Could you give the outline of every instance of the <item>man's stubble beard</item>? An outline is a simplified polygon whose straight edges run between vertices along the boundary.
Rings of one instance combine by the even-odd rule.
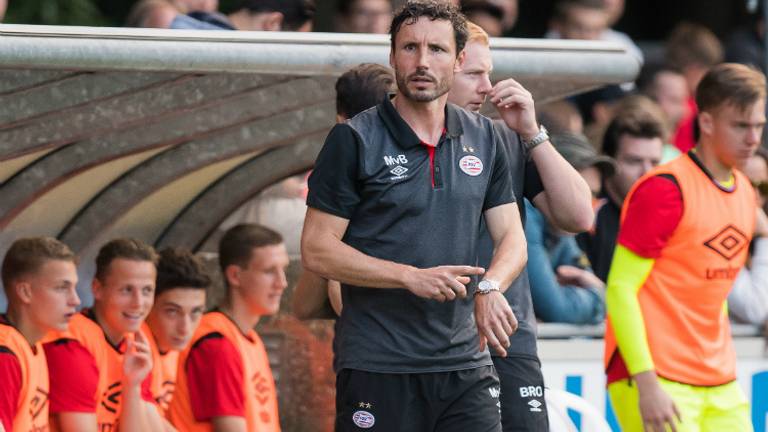
[[[433,101],[448,93],[450,91],[452,84],[452,77],[441,80],[437,80],[437,84],[434,90],[411,92],[407,85],[408,83],[407,78],[395,70],[398,89],[405,97],[405,98],[415,102],[425,103]]]

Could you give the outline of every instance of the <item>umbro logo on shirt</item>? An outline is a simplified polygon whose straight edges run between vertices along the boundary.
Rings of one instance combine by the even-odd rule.
[[[400,165],[399,165],[394,168],[395,169],[390,170],[390,174],[391,173],[396,176],[401,176],[407,172],[409,170],[408,169]]]
[[[541,412],[542,410],[541,408],[542,404],[541,402],[535,399],[532,400],[527,403],[530,407],[530,411],[533,412]]]
[[[747,236],[735,227],[729,224],[720,231],[714,236],[705,242],[704,245],[718,254],[727,260],[731,260],[749,244],[749,240]]]

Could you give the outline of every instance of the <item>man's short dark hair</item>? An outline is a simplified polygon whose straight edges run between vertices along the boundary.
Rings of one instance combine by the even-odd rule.
[[[653,91],[654,93],[657,78],[661,73],[668,73],[678,75],[682,75],[682,72],[678,69],[662,62],[647,62],[641,69],[640,73],[636,81],[636,86],[639,91],[644,94],[652,97]]]
[[[239,224],[226,231],[219,243],[219,262],[222,274],[226,274],[226,268],[231,265],[236,265],[242,268],[247,268],[254,249],[269,246],[277,245],[283,243],[283,239],[281,235],[275,231],[266,227],[255,224]]]
[[[188,250],[179,248],[166,248],[159,252],[159,259],[157,267],[157,275],[155,296],[159,295],[166,291],[176,288],[188,288],[205,290],[211,285],[212,281],[202,262]]]
[[[339,77],[335,84],[336,94],[336,113],[348,119],[353,117],[365,110],[372,107],[381,102],[388,93],[395,90],[395,80],[394,75],[390,68],[378,64],[364,63],[349,70]]]
[[[123,259],[135,261],[147,261],[157,265],[158,255],[153,247],[139,240],[130,238],[119,238],[110,241],[101,247],[96,258],[96,271],[95,278],[103,282],[108,272],[110,264],[116,259]]]
[[[55,260],[70,261],[76,264],[76,256],[68,246],[56,239],[49,237],[36,237],[34,238],[24,238],[16,240],[11,246],[4,257],[2,264],[2,280],[6,293],[11,287],[14,281],[21,277],[36,273],[44,265],[46,261]]]
[[[633,137],[651,139],[656,138],[665,139],[667,132],[664,122],[664,118],[660,108],[651,100],[643,95],[632,96],[622,103],[613,119],[609,124],[603,138],[602,151],[605,155],[615,158],[619,150],[619,143],[622,136],[627,135]]]
[[[314,18],[316,11],[316,7],[315,0],[243,0],[237,10],[247,9],[250,13],[279,12],[283,14],[283,30],[291,31],[295,31]]]
[[[444,0],[411,0],[401,7],[394,15],[390,29],[391,42],[391,46],[394,51],[396,37],[403,24],[409,25],[415,23],[420,17],[426,17],[432,21],[439,20],[445,20],[451,22],[454,32],[454,38],[456,46],[456,56],[464,49],[468,36],[467,21],[465,16],[461,13],[457,7]]]
[[[572,8],[578,8],[600,10],[606,10],[604,0],[559,0],[555,5],[553,17],[555,20],[562,23],[568,21],[570,12]]]

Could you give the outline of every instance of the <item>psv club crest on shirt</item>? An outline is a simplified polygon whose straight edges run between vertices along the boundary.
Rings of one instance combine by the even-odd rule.
[[[479,176],[483,171],[483,162],[477,157],[473,155],[466,155],[459,160],[459,166],[462,171],[466,174],[470,176]]]

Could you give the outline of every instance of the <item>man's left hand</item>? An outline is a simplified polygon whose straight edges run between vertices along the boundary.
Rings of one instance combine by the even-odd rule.
[[[490,100],[497,109],[501,117],[509,128],[518,133],[523,139],[528,140],[532,139],[539,131],[539,126],[536,117],[534,100],[531,93],[520,84],[512,78],[498,82],[490,92]]]
[[[483,351],[487,345],[494,349],[499,356],[506,357],[506,350],[510,345],[509,337],[517,330],[518,324],[517,320],[509,304],[501,292],[497,291],[493,291],[487,294],[479,294],[475,296],[475,316],[480,338],[480,351]]]

